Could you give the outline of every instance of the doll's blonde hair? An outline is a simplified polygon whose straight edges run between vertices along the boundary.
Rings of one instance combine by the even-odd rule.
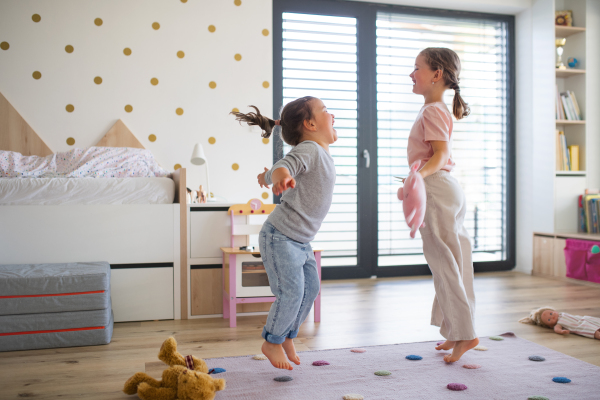
[[[535,309],[531,311],[529,316],[526,317],[519,320],[520,323],[528,324],[537,325],[549,328],[542,320],[542,313],[545,311],[552,311],[556,312],[556,310],[550,307],[540,307],[542,308]]]

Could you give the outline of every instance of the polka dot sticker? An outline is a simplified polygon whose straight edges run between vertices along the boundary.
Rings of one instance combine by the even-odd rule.
[[[36,23],[41,21],[41,16],[38,14],[33,14],[32,17],[33,22],[37,22]]]
[[[151,133],[148,137],[148,140],[151,142],[155,142],[157,138],[156,135],[152,134]]]
[[[262,32],[263,36],[268,36],[269,34],[269,30],[267,29],[263,29]]]
[[[182,166],[179,164],[175,164],[174,166],[174,170],[177,170],[181,168]]]
[[[216,27],[213,25],[209,25],[208,27],[208,31],[212,33],[214,33],[216,31]]]
[[[176,114],[179,115],[183,115],[184,111],[182,108],[177,108],[176,110]]]
[[[269,138],[263,138],[262,141],[264,144],[269,144],[270,141]]]
[[[186,3],[188,1],[186,0],[179,0],[183,3]]]
[[[214,144],[216,143],[216,139],[214,137],[210,137],[208,140],[209,144]]]
[[[72,112],[74,111],[74,106],[72,104],[68,104],[65,108],[67,112],[71,113]]]
[[[232,168],[235,172],[236,171],[239,169],[239,165],[237,163],[233,163],[235,164],[232,164]]]
[[[235,54],[234,58],[236,61],[240,61],[242,58],[241,54]]]
[[[9,43],[4,41],[0,43],[0,48],[3,50],[8,50],[10,46]]]
[[[234,4],[237,6],[240,6],[242,3],[242,1],[240,0],[234,0]]]
[[[152,78],[150,81],[151,84],[155,86],[158,85],[159,82],[157,78]]]
[[[132,54],[132,50],[129,48],[125,48],[123,51],[124,55],[128,56]]]
[[[152,27],[155,31],[156,30],[160,29],[160,24],[158,22],[154,22],[152,25]]]
[[[239,109],[235,107],[232,109],[232,112],[236,112],[235,113],[239,112]]]
[[[177,53],[177,57],[180,58],[184,58],[185,54],[183,51],[178,51]]]
[[[65,51],[68,53],[72,53],[74,51],[74,47],[72,45],[68,45],[65,47]]]
[[[66,141],[66,142],[69,146],[73,146],[75,143],[75,139],[71,137],[69,137]]]
[[[132,112],[133,108],[131,105],[126,105],[124,108],[125,111],[129,113]]]
[[[209,87],[212,89],[215,89],[217,86],[216,82],[212,81],[209,83]]]
[[[97,26],[101,26],[103,24],[103,20],[100,18],[96,18],[94,21],[95,25]]]
[[[267,199],[269,196],[270,195],[266,192],[264,192],[263,191],[262,196],[263,199]]]
[[[102,78],[98,76],[97,75],[94,79],[94,83],[97,83],[95,84],[100,85],[102,82]]]
[[[269,88],[270,85],[268,81],[264,81],[262,84],[263,87],[265,88]]]
[[[34,71],[32,75],[33,78],[37,80],[41,78],[42,75],[41,74],[39,71]]]

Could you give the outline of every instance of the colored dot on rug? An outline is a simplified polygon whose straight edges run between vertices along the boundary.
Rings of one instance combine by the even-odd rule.
[[[209,374],[216,374],[226,372],[226,370],[222,368],[214,368],[209,370]]]
[[[384,370],[378,370],[380,371],[376,371],[374,374],[378,376],[386,376],[391,375],[391,372]]]
[[[330,363],[326,361],[322,360],[317,360],[319,361],[314,361],[312,364],[312,365],[317,366],[321,366],[330,365]]]
[[[481,365],[475,364],[467,364],[463,365],[463,368],[470,369],[477,369],[481,368]]]
[[[531,400],[549,400],[549,398],[543,396],[539,396],[535,395],[536,396],[530,396],[526,399]]]
[[[346,400],[363,400],[364,398],[365,397],[359,394],[347,394],[343,396],[343,399]]]
[[[463,384],[459,383],[449,383],[447,386],[448,389],[455,391],[459,391],[466,390],[467,388],[467,386]]]
[[[492,336],[488,338],[491,340],[500,341],[505,339],[499,336]]]
[[[280,382],[285,382],[293,380],[294,379],[290,376],[278,376],[280,377],[275,377],[274,380]]]
[[[422,357],[417,355],[409,355],[405,357],[407,358],[405,359],[412,360],[422,360]]]
[[[554,382],[561,383],[570,383],[571,381],[571,380],[565,377],[555,377],[552,379]]]
[[[483,346],[477,346],[473,348],[474,350],[483,351],[487,351],[488,349],[487,347]]]
[[[539,361],[537,362],[545,361],[545,358],[541,356],[533,355],[531,356],[529,356],[529,360],[534,361]]]
[[[356,353],[362,353],[366,352],[366,350],[362,348],[353,348],[355,349],[351,349],[350,351]]]
[[[265,360],[269,359],[265,356],[266,355],[260,354],[253,356],[253,359],[258,360]]]
[[[512,332],[506,332],[501,334],[500,335],[500,336],[507,337],[516,337],[516,334]]]

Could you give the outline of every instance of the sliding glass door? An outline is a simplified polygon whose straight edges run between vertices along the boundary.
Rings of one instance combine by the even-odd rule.
[[[281,106],[296,98],[309,95],[321,98],[335,117],[339,140],[331,149],[338,175],[331,209],[312,247],[323,249],[323,278],[340,278],[425,274],[429,272],[423,255],[421,238],[410,239],[396,192],[400,184],[393,177],[407,175],[406,145],[409,132],[423,101],[422,97],[412,93],[412,82],[408,75],[412,72],[415,56],[425,47],[447,47],[457,52],[462,61],[461,93],[471,108],[471,116],[455,123],[453,135],[453,157],[457,165],[453,173],[465,191],[469,208],[466,226],[473,240],[476,270],[512,269],[514,263],[514,148],[513,17],[382,5],[355,2],[274,0],[274,111],[277,116]],[[281,158],[289,149],[275,138],[274,160]],[[445,101],[451,111],[453,91],[449,91]]]

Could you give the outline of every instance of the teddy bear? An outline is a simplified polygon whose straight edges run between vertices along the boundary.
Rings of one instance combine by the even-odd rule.
[[[169,337],[162,345],[158,355],[159,359],[169,366],[163,373],[161,382],[142,372],[138,372],[128,379],[124,386],[123,392],[131,395],[137,393],[139,398],[143,400],[214,400],[217,391],[225,389],[225,379],[213,379],[208,373],[208,367],[204,361],[193,356],[182,356],[177,350],[177,345],[174,337]]]

